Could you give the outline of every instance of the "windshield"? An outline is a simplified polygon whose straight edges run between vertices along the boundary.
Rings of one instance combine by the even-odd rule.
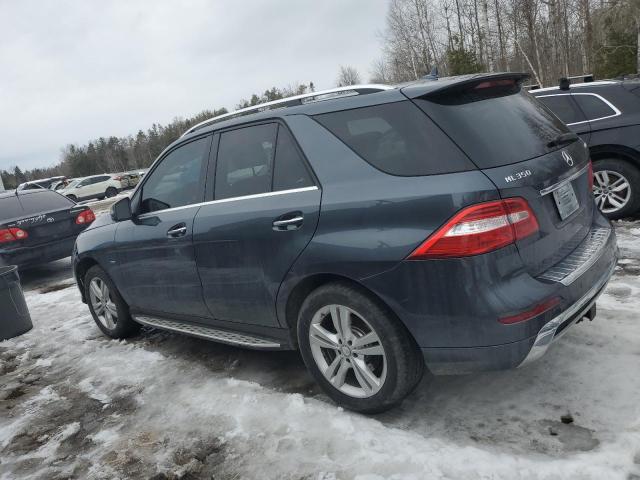
[[[77,179],[72,181],[64,188],[72,188],[78,185],[82,179]]]

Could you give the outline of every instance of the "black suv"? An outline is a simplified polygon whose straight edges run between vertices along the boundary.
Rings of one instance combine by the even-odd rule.
[[[78,286],[99,328],[114,339],[132,335],[142,324],[256,349],[299,349],[311,373],[333,399],[346,407],[364,412],[381,411],[401,401],[421,379],[425,364],[432,373],[459,373],[518,367],[537,358],[572,324],[595,314],[595,301],[611,275],[616,262],[615,233],[594,205],[589,157],[585,144],[536,99],[520,89],[524,74],[492,74],[450,78],[399,86],[353,86],[291,98],[216,117],[193,128],[162,153],[132,195],[114,204],[110,217],[103,216],[77,238],[73,261]]]
[[[562,86],[534,90],[530,92],[547,106],[587,143],[593,163],[594,177],[594,193],[598,207],[608,218],[617,219],[637,212],[640,207],[640,80],[607,80],[574,84],[563,82]]]

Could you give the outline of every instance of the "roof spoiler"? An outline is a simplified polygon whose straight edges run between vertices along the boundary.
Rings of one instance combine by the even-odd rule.
[[[436,81],[418,82],[409,85],[401,89],[402,93],[409,98],[428,97],[462,91],[477,87],[484,83],[490,83],[511,80],[520,83],[529,78],[529,74],[525,73],[520,73],[506,72],[508,73],[478,74],[446,78],[442,78]]]

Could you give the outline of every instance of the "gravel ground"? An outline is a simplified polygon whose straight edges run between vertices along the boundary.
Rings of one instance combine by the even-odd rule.
[[[576,325],[538,362],[519,370],[458,377],[439,377],[424,383],[397,409],[371,418],[341,410],[327,399],[308,376],[298,353],[249,351],[149,329],[129,341],[110,341],[97,330],[74,285],[67,259],[21,273],[35,329],[18,338],[0,343],[0,479],[104,479],[119,478],[150,479],[358,479],[362,480],[446,478],[457,479],[640,479],[640,248],[640,223],[617,222],[621,259],[615,275],[599,302],[597,320]]]

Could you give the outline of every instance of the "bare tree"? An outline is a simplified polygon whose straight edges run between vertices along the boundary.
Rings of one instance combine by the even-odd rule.
[[[342,87],[351,85],[355,85],[361,83],[361,78],[359,73],[355,67],[349,66],[340,66],[340,70],[338,78],[336,84],[338,87]]]

